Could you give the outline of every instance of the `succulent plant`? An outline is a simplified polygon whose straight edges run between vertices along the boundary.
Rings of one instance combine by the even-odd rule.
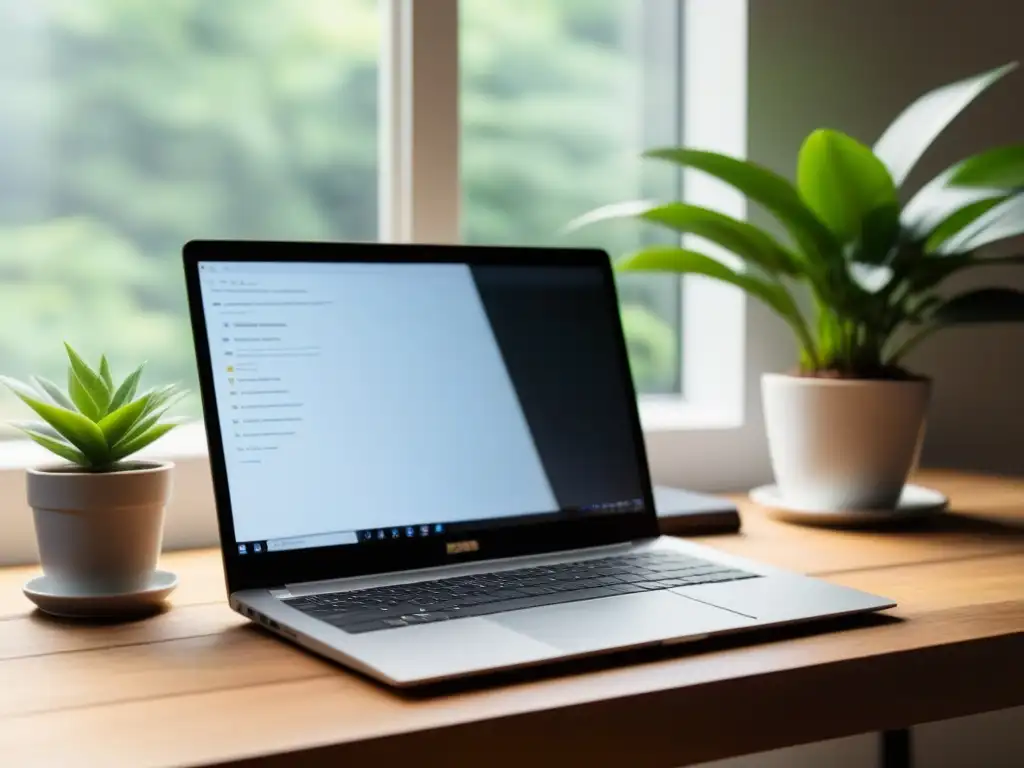
[[[118,471],[120,462],[169,432],[178,422],[163,419],[164,414],[187,393],[173,383],[136,395],[145,364],[141,365],[116,386],[106,355],[101,357],[98,370],[91,367],[65,342],[69,363],[66,392],[48,379],[38,376],[31,377],[31,385],[6,376],[0,376],[0,381],[42,418],[42,422],[11,422],[13,426],[53,453],[85,469],[99,472]]]

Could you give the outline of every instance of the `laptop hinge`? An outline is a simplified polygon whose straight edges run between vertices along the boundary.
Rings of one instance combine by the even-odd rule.
[[[293,596],[289,589],[285,587],[278,588],[269,590],[270,594],[274,597],[280,599],[289,598]]]

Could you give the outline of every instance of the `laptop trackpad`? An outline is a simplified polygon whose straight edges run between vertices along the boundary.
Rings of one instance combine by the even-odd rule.
[[[487,617],[491,621],[567,652],[579,653],[705,634],[749,625],[754,622],[746,617],[665,591],[658,591],[548,606]]]

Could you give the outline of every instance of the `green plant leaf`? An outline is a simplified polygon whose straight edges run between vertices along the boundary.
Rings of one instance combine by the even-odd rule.
[[[1024,291],[1002,288],[985,288],[965,292],[941,302],[924,317],[924,323],[917,332],[904,341],[889,357],[889,362],[894,365],[926,338],[941,329],[953,326],[1024,322]]]
[[[87,457],[89,464],[94,466],[104,464],[108,455],[107,445],[101,430],[92,420],[82,414],[47,403],[15,389],[15,393],[31,408],[66,439],[70,443],[79,449]],[[4,376],[4,383],[10,385]]]
[[[983,288],[962,293],[947,300],[934,309],[930,316],[931,322],[940,325],[951,325],[1024,322],[1024,292],[1005,288]]]
[[[140,450],[161,437],[178,425],[169,421],[155,426],[129,440],[122,441],[113,451],[111,457],[112,461],[118,461]]]
[[[973,255],[930,256],[923,259],[907,274],[913,294],[919,294],[934,288],[954,274],[966,269],[991,266],[998,267],[1024,265],[1024,253],[1012,256],[993,258],[979,258]]]
[[[901,224],[910,239],[914,241],[925,240],[947,219],[962,209],[987,200],[993,200],[997,203],[1007,198],[1007,191],[994,188],[972,188],[947,186],[955,171],[955,167],[944,172],[921,188],[906,205],[901,213]]]
[[[648,211],[661,205],[655,200],[634,200],[610,204],[594,209],[573,219],[564,228],[563,232],[570,233],[597,223],[612,220],[639,218]]]
[[[935,139],[957,115],[990,86],[1015,68],[1018,64],[1014,62],[973,77],[938,88],[922,96],[905,109],[886,130],[874,146],[874,153],[886,166],[897,187],[903,184],[915,164]]]
[[[803,271],[798,257],[787,250],[772,237],[757,227],[712,210],[682,203],[672,203],[652,209],[644,214],[641,218],[672,229],[682,234],[693,234],[708,240],[722,247],[746,261],[770,273],[799,274]]]
[[[115,388],[108,360],[105,355],[102,354],[100,364],[99,373],[105,384],[108,392],[114,393]]]
[[[24,399],[25,397],[34,398],[38,397],[38,393],[30,386],[18,380],[11,377],[0,375],[0,382],[20,398]]]
[[[145,396],[129,403],[108,414],[99,421],[98,425],[103,433],[106,443],[110,447],[116,446],[138,421],[145,411],[149,401],[149,397]]]
[[[151,415],[143,415],[120,440],[119,442],[129,442],[143,433],[147,431],[160,421],[161,413],[155,413]],[[117,445],[113,446],[116,450]]]
[[[171,384],[147,392],[148,404],[142,416],[148,416],[153,413],[163,413],[186,396],[188,391],[179,389],[178,384]]]
[[[937,306],[943,302],[942,298],[933,294],[919,296],[907,306],[906,311],[908,322],[920,323],[926,320],[930,312]]]
[[[130,374],[121,384],[112,396],[109,406],[109,410],[113,411],[121,407],[134,398],[145,364],[144,362]]]
[[[971,265],[973,257],[960,255],[954,256],[939,256],[929,255],[920,259],[904,272],[902,276],[907,282],[908,291],[910,295],[916,295],[933,289],[953,274]]]
[[[32,381],[40,391],[46,394],[55,404],[70,410],[75,410],[75,405],[55,383],[41,376],[33,376]]]
[[[966,253],[999,241],[1024,234],[1024,192],[1007,199],[992,207],[943,242],[937,249],[937,253],[945,255],[951,254]]]
[[[190,393],[186,390],[175,389],[157,408],[148,410],[151,413],[163,414],[185,399]]]
[[[98,421],[102,414],[98,406],[83,384],[76,374],[73,368],[68,368],[68,390],[70,397],[78,411],[93,421]]]
[[[1024,145],[1013,145],[994,149],[966,159],[949,168],[927,184],[914,196],[904,209],[901,218],[904,227],[914,239],[922,239],[935,233],[936,229],[965,209],[974,211],[988,203],[993,206],[1010,196],[1010,192],[1024,185]],[[943,238],[936,238],[929,249],[933,248],[956,231],[944,226]],[[953,223],[959,223],[961,219],[955,219]]]
[[[953,213],[935,227],[924,244],[925,253],[935,253],[943,243],[1004,200],[1006,197],[996,197],[989,199],[978,200],[967,205]]]
[[[882,205],[868,213],[862,222],[860,236],[849,250],[848,260],[868,264],[882,265],[889,262],[899,242],[900,230],[900,221],[899,206],[896,201]]]
[[[33,432],[56,439],[63,439],[59,432],[46,422],[32,421],[10,421],[10,426],[23,432]]]
[[[590,212],[570,223],[569,230],[601,221],[625,218],[636,218],[669,228],[681,234],[693,234],[717,244],[751,264],[771,273],[797,274],[801,272],[800,258],[785,249],[772,237],[753,225],[712,210],[683,203],[658,204],[645,201],[632,201],[605,206]]]
[[[87,467],[91,466],[89,461],[84,454],[72,445],[62,440],[29,428],[16,427],[34,441],[53,453],[80,466]]]
[[[865,146],[843,133],[826,129],[819,129],[811,133],[804,142],[799,153],[797,172],[797,187],[804,202],[841,242],[850,243],[861,237],[863,224],[868,215],[879,209],[888,210],[897,204],[895,186],[884,164]]]
[[[685,249],[667,246],[652,246],[632,254],[616,262],[616,269],[623,271],[656,271],[703,275],[736,286],[768,305],[791,326],[803,347],[814,356],[815,350],[813,339],[794,300],[782,285],[737,272],[709,256]]]
[[[91,417],[95,419],[103,415],[106,411],[111,399],[111,391],[107,386],[102,377],[87,364],[66,341],[65,346],[70,363],[72,371],[95,405],[99,415]],[[71,399],[75,399],[73,393]]]
[[[833,359],[838,355],[841,345],[841,334],[836,317],[829,307],[819,305],[818,307],[816,323],[820,353],[824,359]]]
[[[839,245],[829,230],[804,203],[791,183],[781,176],[756,164],[717,153],[683,148],[666,148],[647,151],[644,156],[668,161],[681,166],[697,169],[734,187],[772,213],[782,224],[805,253],[825,263],[838,261],[841,257]]]
[[[1024,187],[1024,144],[1016,144],[991,149],[968,158],[955,166],[949,180],[950,184],[956,186],[991,188],[1013,190]]]
[[[187,391],[172,391],[168,397],[160,394],[167,390],[176,390],[177,385],[169,385],[148,395],[149,403],[139,420],[133,425],[128,433],[122,438],[120,442],[128,442],[157,424],[165,413],[188,394]],[[155,408],[152,403],[157,403]]]

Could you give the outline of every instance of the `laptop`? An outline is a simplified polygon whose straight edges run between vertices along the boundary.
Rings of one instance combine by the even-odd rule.
[[[195,241],[184,246],[184,261],[230,606],[274,634],[392,686],[406,687],[614,651],[689,642],[714,636],[887,608],[894,602],[660,535],[609,257],[604,251],[410,245]]]

